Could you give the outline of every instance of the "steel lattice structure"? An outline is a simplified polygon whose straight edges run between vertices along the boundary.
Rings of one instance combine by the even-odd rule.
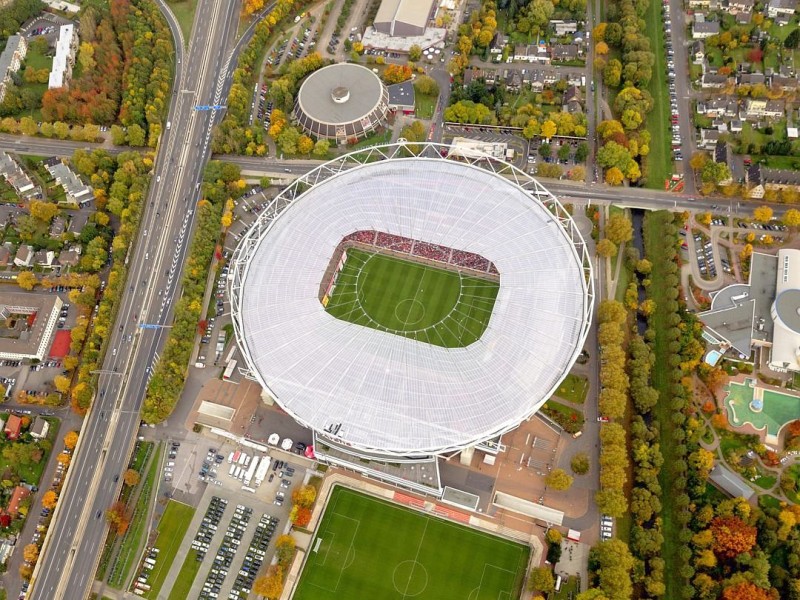
[[[432,143],[410,144],[404,142],[352,152],[309,171],[272,200],[241,240],[232,258],[230,293],[235,334],[250,373],[295,419],[319,433],[359,450],[399,456],[446,453],[469,447],[508,431],[538,410],[564,379],[580,353],[589,330],[594,303],[591,256],[573,220],[555,196],[536,180],[509,163],[486,157],[449,157],[447,146]],[[480,340],[464,348],[442,348],[341,321],[326,313],[318,298],[319,284],[334,249],[345,235],[361,229],[384,231],[479,254],[494,262],[500,272],[500,289],[489,324]]]

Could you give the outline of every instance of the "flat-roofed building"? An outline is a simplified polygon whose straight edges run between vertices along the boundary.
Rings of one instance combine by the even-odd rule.
[[[20,360],[29,359],[44,360],[48,353],[63,302],[57,295],[18,292],[18,293],[0,293],[0,359]]]
[[[50,89],[65,87],[67,86],[71,77],[78,46],[78,36],[74,25],[68,24],[60,27],[58,39],[56,45],[56,52],[54,57],[48,85]]]
[[[2,102],[5,96],[7,84],[11,79],[11,75],[19,70],[21,64],[27,53],[27,42],[23,35],[13,35],[8,38],[6,46],[0,57],[0,102]]]
[[[388,35],[402,37],[418,36],[423,34],[429,22],[433,17],[436,6],[435,0],[383,0],[375,17],[373,26],[376,31]]]

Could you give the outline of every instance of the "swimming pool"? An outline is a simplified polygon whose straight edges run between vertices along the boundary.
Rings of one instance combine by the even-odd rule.
[[[722,356],[722,353],[716,350],[712,350],[707,353],[705,360],[706,363],[712,366],[716,366]]]

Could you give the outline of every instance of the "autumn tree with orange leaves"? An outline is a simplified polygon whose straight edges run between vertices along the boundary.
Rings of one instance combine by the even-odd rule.
[[[737,517],[730,516],[728,517],[717,517],[710,523],[713,536],[712,548],[717,556],[723,559],[730,559],[750,550],[756,542],[757,529],[749,525]]]
[[[733,586],[726,588],[722,594],[722,600],[773,600],[768,591],[758,587],[752,583],[747,581],[743,581]]]

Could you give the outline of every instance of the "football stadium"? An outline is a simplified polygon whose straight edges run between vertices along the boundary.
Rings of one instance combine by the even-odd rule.
[[[489,157],[448,156],[447,147],[431,143],[407,145],[402,142],[346,154],[303,175],[273,200],[244,235],[233,256],[230,287],[235,334],[249,373],[273,400],[298,421],[313,430],[319,447],[331,445],[366,460],[390,456],[394,462],[451,453],[489,443],[535,413],[564,379],[580,353],[588,331],[594,299],[590,255],[568,212],[539,182],[509,164]]]

